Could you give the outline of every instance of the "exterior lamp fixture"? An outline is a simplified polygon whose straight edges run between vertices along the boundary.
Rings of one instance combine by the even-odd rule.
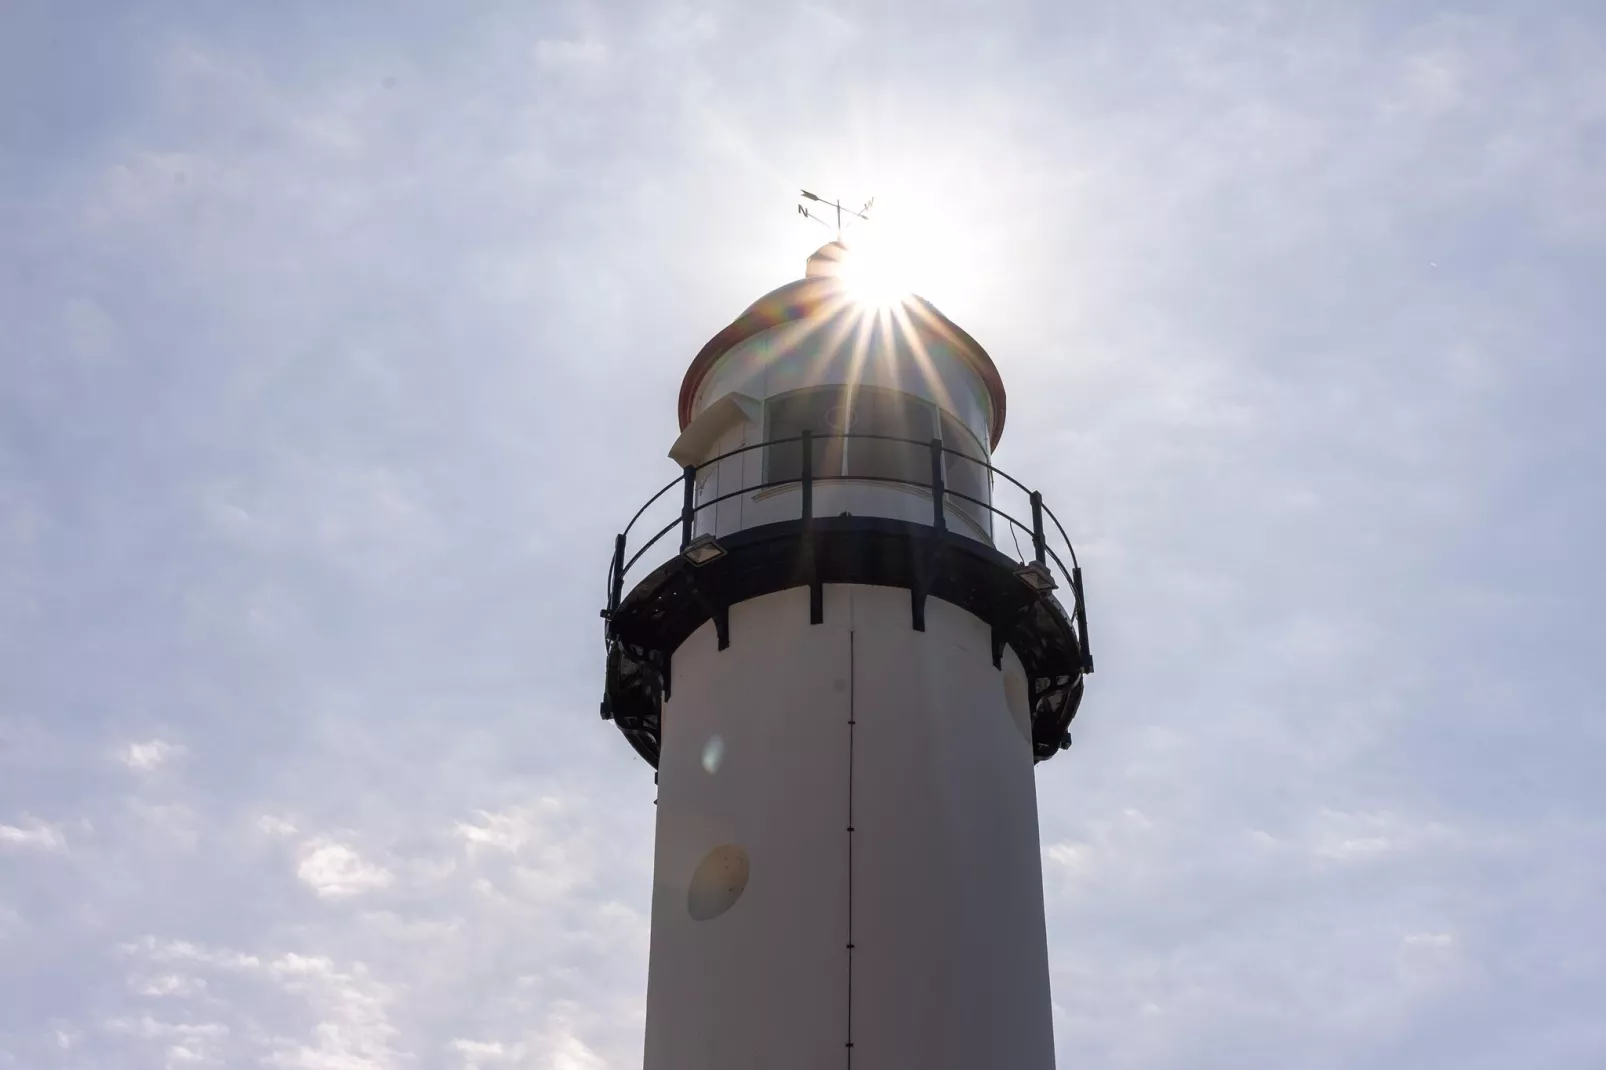
[[[726,555],[727,550],[711,535],[706,533],[698,536],[685,546],[680,555],[693,566],[703,566]]]
[[[1057,588],[1057,583],[1046,565],[1039,561],[1033,561],[1014,570],[1014,575],[1022,582],[1038,594],[1047,594]]]

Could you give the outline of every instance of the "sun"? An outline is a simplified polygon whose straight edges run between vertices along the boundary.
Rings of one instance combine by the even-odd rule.
[[[878,308],[891,308],[901,303],[911,292],[907,270],[889,250],[876,241],[860,241],[849,246],[839,271],[839,276],[854,301],[863,306]]]
[[[921,301],[974,301],[985,278],[977,267],[987,261],[972,229],[945,218],[941,199],[900,194],[877,199],[867,215],[849,210],[848,226],[838,230],[836,240],[827,244],[829,266],[814,265],[810,271],[832,274],[841,283],[841,296],[863,311],[892,312],[910,306],[917,294]]]

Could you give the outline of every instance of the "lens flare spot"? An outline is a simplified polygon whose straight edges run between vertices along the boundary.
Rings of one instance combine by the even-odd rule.
[[[742,895],[749,881],[750,873],[750,860],[744,849],[737,845],[727,844],[712,849],[699,864],[689,884],[687,902],[688,912],[695,921],[708,921],[728,911]]]
[[[717,772],[723,760],[725,745],[722,737],[717,733],[710,736],[703,749],[701,763],[706,773],[713,775]]]

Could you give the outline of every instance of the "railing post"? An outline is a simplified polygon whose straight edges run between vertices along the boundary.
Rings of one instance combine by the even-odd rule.
[[[626,535],[622,533],[616,536],[611,577],[611,588],[609,594],[608,612],[610,634],[612,630],[612,619],[619,606],[622,594],[624,559],[626,544]]]
[[[813,519],[813,482],[812,459],[812,432],[806,429],[801,432],[801,518],[805,528],[811,528]]]
[[[1033,491],[1030,496],[1030,501],[1032,513],[1034,562],[1038,564],[1045,564],[1045,539],[1043,519],[1043,504],[1041,492]]]
[[[1091,673],[1095,670],[1089,643],[1084,595],[1080,566],[1075,566],[1072,570],[1072,584],[1076,601],[1075,610],[1081,646],[1084,672]]]
[[[933,438],[930,443],[931,469],[931,483],[933,502],[933,527],[939,532],[945,530],[945,515],[944,510],[945,488],[942,469],[943,453],[941,439]]]
[[[682,530],[681,549],[683,552],[691,542],[695,515],[695,497],[697,468],[693,465],[686,465],[684,469],[684,490],[682,516]]]

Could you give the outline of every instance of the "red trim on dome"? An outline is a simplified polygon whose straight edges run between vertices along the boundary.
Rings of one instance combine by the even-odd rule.
[[[759,299],[703,347],[690,364],[680,389],[678,408],[681,431],[690,424],[695,393],[715,363],[731,349],[766,330],[818,314],[834,312],[848,304],[839,279],[828,276],[817,276],[787,283]],[[948,319],[925,299],[911,295],[904,307],[918,323],[948,342],[984,381],[991,403],[990,449],[996,449],[1005,423],[1006,395],[1001,376],[986,351],[968,333]]]

